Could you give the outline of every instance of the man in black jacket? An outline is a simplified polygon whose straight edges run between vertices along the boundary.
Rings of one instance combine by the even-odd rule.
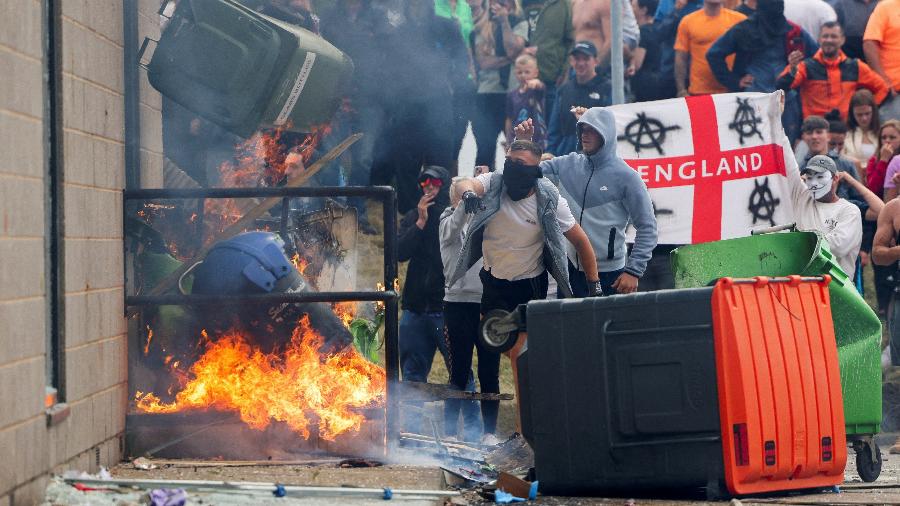
[[[444,338],[443,309],[444,279],[439,240],[439,220],[441,211],[449,205],[449,194],[450,180],[448,171],[442,167],[426,165],[417,179],[422,191],[418,206],[405,214],[400,222],[398,252],[400,262],[409,261],[402,296],[402,313],[399,331],[401,369],[403,380],[426,382],[435,352],[439,348],[443,354],[447,348]]]
[[[446,336],[443,316],[444,278],[439,235],[440,214],[449,204],[450,175],[445,168],[437,166],[425,166],[417,179],[422,195],[417,206],[405,214],[400,222],[398,253],[400,262],[409,261],[401,299],[402,311],[399,328],[399,343],[402,381],[426,382],[433,362],[435,351],[439,350],[444,358],[447,370],[451,371],[449,344]],[[463,403],[464,426],[471,427],[479,425],[477,403]],[[474,391],[474,378],[470,368],[466,391]],[[407,425],[408,430],[417,431],[418,423],[414,421]]]
[[[416,177],[422,165],[453,166],[458,154],[454,153],[453,104],[454,93],[470,88],[468,52],[456,21],[435,16],[433,0],[403,0],[401,12],[389,11],[389,19],[396,21],[397,25],[390,24],[380,38],[385,57],[377,75],[358,77],[362,79],[373,79],[381,89],[381,99],[389,118],[379,143],[381,147],[372,170],[372,185],[394,184],[398,194],[398,209],[402,214],[414,208],[419,195],[416,186]]]

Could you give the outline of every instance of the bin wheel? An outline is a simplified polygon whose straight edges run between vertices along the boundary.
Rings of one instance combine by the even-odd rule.
[[[491,351],[497,353],[503,353],[511,349],[516,343],[518,339],[518,326],[512,318],[515,314],[499,309],[495,309],[487,312],[480,323],[478,336],[481,344]]]
[[[856,450],[856,465],[858,474],[864,482],[872,482],[876,481],[880,474],[882,466],[882,458],[881,451],[877,444],[874,441],[861,444]]]

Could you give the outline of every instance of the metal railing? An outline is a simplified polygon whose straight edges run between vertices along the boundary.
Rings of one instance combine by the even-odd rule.
[[[206,199],[284,197],[282,216],[288,207],[290,198],[307,197],[362,197],[379,201],[382,205],[384,229],[383,270],[385,290],[255,294],[242,296],[226,295],[196,295],[174,294],[150,295],[125,295],[126,307],[137,307],[165,305],[187,305],[218,304],[230,302],[268,304],[277,303],[339,302],[350,301],[383,302],[385,306],[384,332],[385,368],[387,383],[385,421],[388,450],[399,440],[399,393],[397,389],[399,377],[398,304],[400,295],[393,289],[398,276],[397,221],[397,203],[395,189],[383,186],[366,187],[312,187],[238,188],[158,189],[129,189],[124,191],[124,212],[128,214],[128,203],[136,201]]]

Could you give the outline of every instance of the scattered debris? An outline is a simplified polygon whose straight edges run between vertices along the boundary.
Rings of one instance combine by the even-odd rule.
[[[536,499],[537,494],[538,482],[529,482],[506,472],[500,471],[496,485],[498,490],[502,490],[507,491],[516,497],[523,497],[532,500]]]
[[[132,465],[133,465],[135,469],[148,470],[156,469],[157,465],[153,463],[148,459],[144,457],[138,457],[132,461]]]
[[[360,468],[375,467],[379,467],[383,466],[383,463],[378,461],[360,458],[355,458],[351,459],[346,459],[339,462],[338,466],[342,468]]]
[[[495,503],[500,504],[506,504],[516,502],[524,502],[527,500],[525,498],[517,497],[498,488],[494,493],[495,499]]]
[[[149,492],[150,506],[183,506],[186,504],[188,495],[184,489],[154,489]]]

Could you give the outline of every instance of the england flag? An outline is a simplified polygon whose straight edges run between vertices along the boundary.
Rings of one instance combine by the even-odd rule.
[[[793,213],[785,170],[786,142],[780,119],[782,91],[769,94],[755,93],[722,94],[627,104],[609,107],[616,117],[619,155],[640,174],[650,191],[658,224],[659,244],[691,244],[745,236],[753,229],[793,222]]]

